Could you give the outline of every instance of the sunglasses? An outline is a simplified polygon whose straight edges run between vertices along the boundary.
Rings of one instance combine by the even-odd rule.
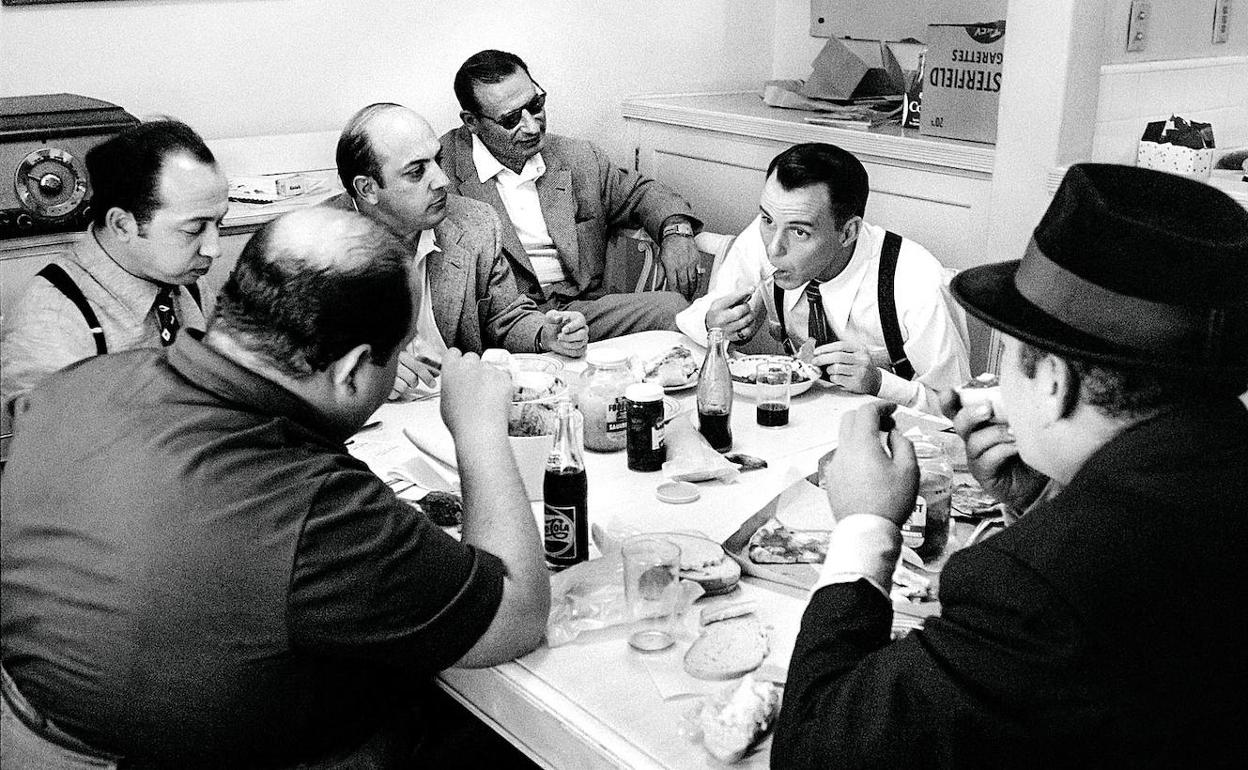
[[[547,94],[541,87],[534,82],[534,86],[539,90],[531,100],[520,108],[506,113],[496,118],[482,114],[478,115],[493,122],[508,131],[514,130],[520,123],[523,118],[523,113],[528,112],[530,116],[536,116],[543,113]]]

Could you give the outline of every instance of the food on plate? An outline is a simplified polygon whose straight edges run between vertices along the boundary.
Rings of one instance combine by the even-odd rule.
[[[771,732],[781,705],[781,689],[774,683],[757,681],[747,674],[741,681],[706,699],[699,708],[696,720],[705,748],[716,760],[728,764],[740,761]]]
[[[754,617],[744,616],[716,622],[705,627],[686,653],[684,659],[684,667],[687,673],[697,678],[707,680],[724,680],[735,679],[756,669],[761,665],[769,650],[769,637],[766,627]]]
[[[765,523],[751,536],[748,546],[749,557],[754,563],[771,564],[822,563],[826,557],[827,547],[830,534],[830,530],[805,530],[791,529],[773,517]]]
[[[515,437],[554,435],[557,424],[556,409],[558,399],[567,389],[563,380],[552,374],[534,371],[512,371],[513,385],[512,404],[509,416],[508,435]]]
[[[433,523],[443,527],[450,527],[462,524],[463,505],[461,497],[457,494],[440,491],[429,491],[419,500],[414,502],[413,505],[423,511]]]
[[[670,541],[681,549],[681,578],[696,582],[703,587],[704,595],[712,596],[726,593],[734,589],[739,581],[741,574],[740,566],[729,558],[720,544],[700,535],[685,533],[660,533],[654,536]]]
[[[690,383],[696,375],[699,368],[692,351],[684,345],[677,345],[654,358],[647,360],[644,365],[644,380],[655,382],[664,387],[678,387]]]
[[[1005,422],[1006,418],[998,378],[993,374],[986,372],[970,380],[957,390],[963,408],[969,408],[985,404],[990,404],[993,411],[993,422]]]
[[[760,355],[750,355],[729,359],[729,369],[733,382],[751,385],[756,384],[757,369],[759,364],[774,361],[792,364],[790,378],[791,383],[795,384],[814,381],[820,377],[818,368],[811,364],[786,356]]]
[[[1000,510],[1000,505],[996,498],[986,492],[977,484],[963,482],[955,484],[952,494],[951,505],[953,510],[951,515],[977,519],[997,515]]]

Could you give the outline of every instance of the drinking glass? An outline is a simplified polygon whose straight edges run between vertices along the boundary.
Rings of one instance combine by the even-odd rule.
[[[788,425],[791,394],[792,366],[789,362],[779,361],[769,361],[758,364],[756,371],[756,417],[758,425],[768,427],[780,427]]]
[[[625,541],[622,549],[626,598],[631,624],[628,641],[629,645],[641,651],[654,651],[666,649],[674,643],[680,590],[679,584],[680,548],[667,540],[644,536],[636,536]]]

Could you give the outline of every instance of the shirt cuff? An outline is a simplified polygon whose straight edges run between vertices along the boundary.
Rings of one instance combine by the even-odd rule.
[[[881,382],[878,397],[900,405],[913,407],[917,406],[917,390],[922,388],[921,384],[911,380],[904,379],[889,371],[881,369]]]
[[[838,522],[831,536],[825,561],[818,580],[811,589],[811,595],[826,585],[854,582],[864,578],[878,589],[887,599],[897,561],[900,554],[901,536],[899,528],[889,520],[869,514],[853,514]]]

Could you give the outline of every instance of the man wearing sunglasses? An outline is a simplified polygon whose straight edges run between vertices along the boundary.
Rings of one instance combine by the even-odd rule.
[[[586,315],[592,340],[652,329],[676,329],[674,314],[684,308],[698,285],[698,253],[692,238],[701,225],[684,200],[660,183],[614,165],[602,149],[586,141],[546,133],[546,91],[532,79],[524,62],[514,54],[488,49],[471,56],[456,73],[454,86],[464,124],[442,136],[443,167],[450,181],[449,191],[493,205],[504,225],[503,249],[509,258],[519,287],[542,307],[576,310]],[[660,256],[671,291],[610,294],[604,284],[606,249],[611,231],[641,225],[660,245]]]

